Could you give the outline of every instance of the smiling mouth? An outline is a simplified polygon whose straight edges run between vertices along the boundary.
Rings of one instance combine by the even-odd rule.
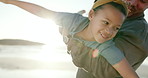
[[[106,36],[101,33],[100,34],[102,37],[103,38],[105,39],[110,38]]]

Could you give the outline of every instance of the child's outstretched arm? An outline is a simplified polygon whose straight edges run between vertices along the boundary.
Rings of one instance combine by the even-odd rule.
[[[139,78],[135,71],[133,69],[130,65],[126,59],[125,57],[124,59],[123,59],[118,63],[112,66],[120,73],[120,75],[124,78]]]
[[[0,0],[0,2],[2,2],[6,4],[11,4],[19,7],[29,12],[42,18],[50,18],[55,12],[47,9],[38,5],[26,2],[15,0]]]

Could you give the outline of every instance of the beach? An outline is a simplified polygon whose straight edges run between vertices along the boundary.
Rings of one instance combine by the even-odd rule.
[[[48,46],[27,46],[19,45],[15,46],[5,45],[0,45],[0,78],[75,78],[76,76],[77,67],[75,67],[71,61],[71,56],[66,53],[66,49],[65,46],[60,45],[62,46],[48,48]],[[148,78],[148,71],[147,73],[148,67],[148,59],[146,59],[143,64],[139,67],[137,71],[136,71],[140,77],[141,78]]]

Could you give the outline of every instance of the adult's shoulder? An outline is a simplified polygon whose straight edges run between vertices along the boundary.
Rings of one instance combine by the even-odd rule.
[[[148,26],[147,22],[144,17],[144,14],[141,14],[141,15],[133,17],[130,18],[130,17],[125,20],[119,32],[122,31],[127,31],[131,30],[129,31],[133,30],[131,31],[136,31],[140,29],[142,30],[143,29],[148,28],[147,24]]]
[[[132,60],[137,60],[133,62],[136,62],[134,63],[141,61],[146,57],[147,57],[148,53],[148,47],[147,49],[148,43],[148,25],[143,15],[140,16],[136,18],[132,19],[130,19],[125,21],[122,27],[119,31],[114,39],[115,45],[119,48],[120,48],[121,51],[123,51],[128,59],[129,60],[134,61]],[[135,64],[132,62],[131,62],[131,63]],[[132,55],[132,59],[131,57]]]
[[[121,28],[114,39],[119,38],[128,39],[128,42],[130,40],[136,42],[138,41],[136,40],[145,41],[143,40],[147,39],[148,29],[148,24],[144,18],[144,15],[141,15],[132,19],[127,19],[123,24]]]

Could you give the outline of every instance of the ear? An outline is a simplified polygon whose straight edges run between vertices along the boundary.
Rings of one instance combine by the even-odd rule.
[[[95,13],[93,9],[92,8],[89,12],[89,16],[88,17],[90,21],[94,16]]]

